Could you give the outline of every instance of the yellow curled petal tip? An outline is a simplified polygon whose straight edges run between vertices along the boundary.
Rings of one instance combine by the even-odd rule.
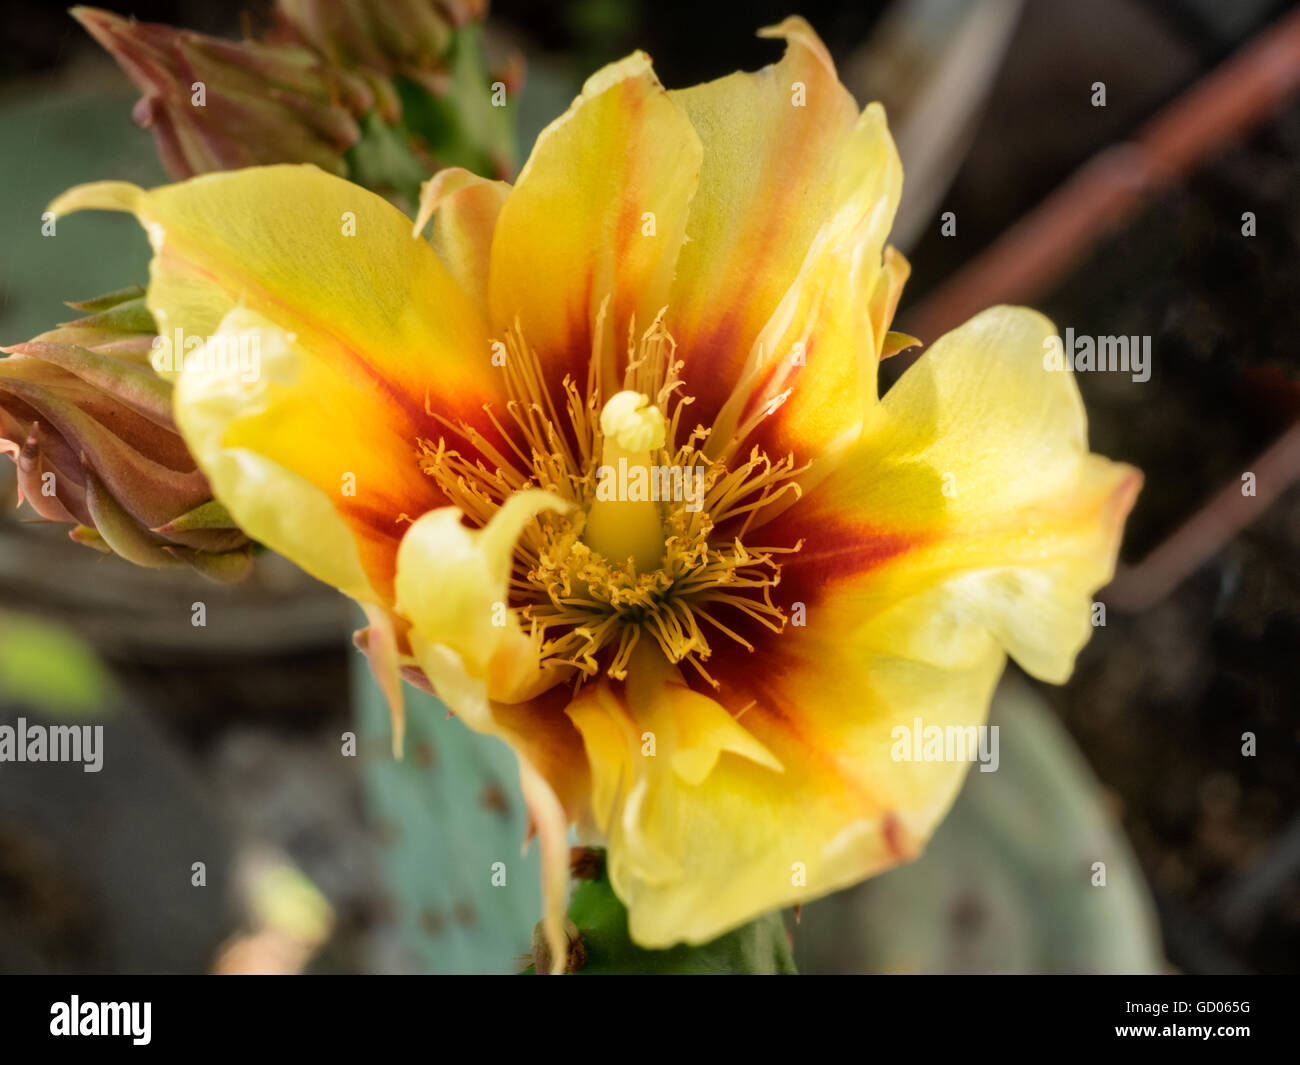
[[[57,217],[88,209],[110,210],[134,213],[144,192],[140,187],[128,182],[118,181],[103,181],[79,185],[67,190],[48,205],[47,212]]]

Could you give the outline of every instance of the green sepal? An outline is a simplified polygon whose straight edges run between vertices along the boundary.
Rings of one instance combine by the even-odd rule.
[[[239,528],[225,506],[216,500],[210,500],[173,519],[169,522],[152,530],[161,535],[167,536],[175,533],[202,530],[229,529],[234,530]]]
[[[611,887],[604,869],[596,879],[578,881],[567,913],[580,932],[586,959],[575,975],[647,974],[652,975],[732,974],[797,975],[784,920],[779,912],[768,913],[710,942],[699,946],[680,945],[664,950],[649,950],[636,945],[629,936],[626,910]]]

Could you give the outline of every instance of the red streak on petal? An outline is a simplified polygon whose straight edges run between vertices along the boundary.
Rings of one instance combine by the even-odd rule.
[[[764,543],[772,545],[791,545],[803,539],[803,546],[798,552],[782,559],[780,592],[783,603],[801,602],[808,606],[832,593],[836,582],[856,579],[912,550],[924,542],[925,538],[915,533],[903,533],[855,522],[819,511],[809,512],[797,504],[760,529]]]
[[[915,849],[906,837],[902,824],[895,812],[890,811],[882,818],[882,836],[892,856],[899,862],[910,861],[915,855]]]

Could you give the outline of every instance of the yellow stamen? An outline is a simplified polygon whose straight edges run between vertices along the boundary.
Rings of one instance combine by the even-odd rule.
[[[710,633],[719,633],[752,651],[752,644],[737,628],[750,621],[780,632],[787,618],[770,596],[780,577],[779,555],[799,550],[800,545],[752,547],[743,542],[755,518],[799,491],[792,456],[774,462],[755,447],[744,462],[733,459],[734,440],[723,459],[708,453],[709,430],[699,425],[688,431],[681,420],[692,399],[679,394],[682,366],[660,316],[638,340],[631,329],[622,390],[606,400],[594,357],[584,392],[567,376],[553,396],[536,355],[515,328],[505,336],[506,418],[489,408],[486,414],[505,443],[495,445],[467,423],[438,419],[467,446],[465,454],[449,446],[445,438],[421,441],[422,464],[450,501],[481,527],[514,492],[541,486],[575,504],[571,514],[544,513],[528,524],[516,544],[510,603],[538,641],[541,657],[571,667],[576,684],[602,671],[623,680],[631,654],[643,637],[651,638],[670,662],[690,664],[709,684]],[[656,484],[683,483],[686,470],[692,474],[690,497],[625,498],[634,477],[658,475],[665,470],[679,473]]]

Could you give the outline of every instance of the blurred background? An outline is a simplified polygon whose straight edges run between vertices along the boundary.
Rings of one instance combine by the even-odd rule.
[[[788,916],[802,972],[1282,972],[1300,968],[1300,442],[1300,26],[1293,6],[1270,0],[1008,0],[711,4],[676,0],[498,0],[487,18],[489,49],[526,58],[517,114],[519,157],[597,66],[642,47],[670,88],[773,62],[780,47],[753,32],[797,10],[819,30],[858,101],[883,100],[902,154],[907,181],[894,239],[914,265],[897,323],[927,342],[992,302],[1030,302],[1079,335],[1151,336],[1151,378],[1080,373],[1093,450],[1143,469],[1147,481],[1129,523],[1116,582],[1097,597],[1107,611],[1069,684],[1051,689],[1008,669],[992,718],[1003,726],[1000,770],[971,774],[954,811],[920,861]],[[515,971],[537,913],[536,854],[518,858],[525,819],[509,754],[417,699],[405,761],[391,761],[386,716],[349,638],[358,621],[342,599],[267,554],[246,583],[220,588],[185,570],[146,571],[78,545],[16,501],[12,463],[0,464],[0,725],[21,718],[103,724],[106,756],[101,774],[72,765],[0,765],[0,971]],[[130,120],[138,92],[60,5],[8,0],[0,15],[6,61],[0,73],[0,344],[19,343],[74,316],[62,304],[146,280],[147,244],[130,218],[85,215],[42,239],[40,212],[66,186],[97,179],[165,181],[151,138]],[[113,11],[235,39],[266,20],[268,5],[122,0]],[[509,862],[509,886],[494,890],[485,871],[494,859]],[[885,364],[886,387],[916,352]],[[1242,494],[1242,473],[1256,473],[1256,495]]]

